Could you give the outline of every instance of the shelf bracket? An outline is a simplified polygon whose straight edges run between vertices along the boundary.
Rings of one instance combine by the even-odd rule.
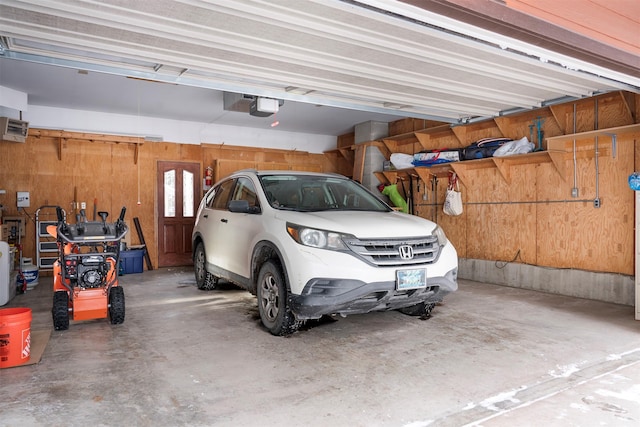
[[[414,169],[420,179],[425,183],[425,185],[431,181],[432,177],[436,176],[432,174],[425,169],[427,168],[421,168],[419,167]]]
[[[511,170],[507,160],[498,157],[494,157],[492,158],[499,172],[504,180],[507,184],[511,184],[511,177],[510,172]]]
[[[559,151],[553,151],[549,150],[548,153],[555,168],[558,173],[563,180],[567,182],[566,173],[566,169],[565,152]]]
[[[468,174],[466,172],[466,168],[456,164],[454,164],[458,162],[451,163],[451,167],[458,177],[459,182],[462,184],[466,187],[465,183],[469,178]]]

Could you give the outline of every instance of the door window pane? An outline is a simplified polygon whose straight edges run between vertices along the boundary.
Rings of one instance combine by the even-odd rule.
[[[194,173],[184,170],[183,171],[183,217],[194,217]]]
[[[176,191],[176,174],[175,170],[169,170],[164,173],[164,217],[176,217],[176,207],[175,203]]]
[[[252,182],[246,178],[242,177],[238,179],[238,181],[234,193],[233,200],[247,200],[250,207],[255,207],[257,204],[257,198],[255,188]]]

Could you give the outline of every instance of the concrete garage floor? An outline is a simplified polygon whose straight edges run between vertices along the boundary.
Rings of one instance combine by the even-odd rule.
[[[72,322],[69,331],[53,331],[40,363],[0,370],[0,426],[375,426],[631,426],[640,424],[640,323],[633,319],[634,308],[462,280],[459,290],[434,311],[432,319],[420,320],[396,312],[376,313],[312,324],[288,338],[271,337],[260,325],[254,297],[228,284],[223,290],[198,291],[191,270],[165,269],[120,277],[126,293],[126,321],[114,327],[107,320]],[[51,278],[40,278],[39,286],[2,307],[31,307],[34,311],[31,331],[51,328]]]

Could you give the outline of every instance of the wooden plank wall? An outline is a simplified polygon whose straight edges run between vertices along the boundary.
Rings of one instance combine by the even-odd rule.
[[[7,190],[7,194],[0,196],[0,204],[5,205],[3,216],[21,216],[25,218],[27,234],[23,240],[24,256],[35,258],[35,210],[44,205],[58,205],[64,208],[70,218],[75,222],[75,212],[72,205],[76,193],[78,202],[86,201],[89,220],[92,216],[94,199],[98,200],[98,209],[108,211],[111,218],[118,215],[122,206],[127,206],[126,220],[130,226],[131,244],[140,244],[132,221],[135,216],[139,218],[153,264],[157,268],[156,173],[158,161],[180,161],[200,163],[203,173],[207,166],[214,167],[214,175],[221,177],[240,168],[298,169],[336,172],[330,159],[323,155],[297,151],[253,148],[206,144],[194,145],[165,142],[141,141],[137,138],[108,135],[84,134],[41,129],[30,129],[29,136],[24,144],[0,141],[0,188]],[[16,208],[16,191],[30,191],[31,207],[26,209],[28,217]],[[54,214],[54,210],[42,211]]]
[[[459,217],[444,216],[442,209],[448,178],[439,178],[434,182],[418,182],[414,200],[417,215],[439,222],[456,247],[460,257],[486,260],[511,261],[558,268],[569,268],[634,275],[634,195],[627,185],[627,178],[635,170],[640,170],[640,134],[618,135],[617,152],[614,158],[610,137],[599,136],[598,177],[601,207],[595,209],[592,201],[596,195],[596,169],[593,149],[577,160],[576,176],[580,202],[570,196],[573,185],[573,157],[568,153],[564,167],[567,176],[562,176],[552,162],[543,162],[511,166],[511,182],[506,181],[496,167],[484,167],[467,171],[462,189],[465,212]],[[544,138],[573,133],[573,102],[521,114],[453,128],[461,147],[483,137],[503,136],[516,139],[529,135],[529,127],[536,118],[543,118]],[[597,105],[598,128],[603,129],[637,123],[640,116],[640,95],[612,93],[576,102],[576,132],[594,131]],[[432,138],[429,143],[432,149],[454,146],[450,136]],[[594,138],[579,143],[593,144]]]

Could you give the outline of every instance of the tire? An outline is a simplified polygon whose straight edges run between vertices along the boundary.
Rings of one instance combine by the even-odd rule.
[[[423,302],[418,304],[411,306],[399,309],[401,313],[411,316],[419,316],[430,317],[432,311],[435,306],[435,303],[425,303]]]
[[[125,297],[123,288],[119,286],[115,286],[110,288],[109,295],[109,316],[111,324],[122,324],[125,319]]]
[[[53,304],[52,311],[53,325],[55,330],[67,330],[69,327],[69,296],[67,291],[56,291],[53,296]]]
[[[273,336],[286,336],[292,334],[298,329],[302,322],[296,320],[288,305],[288,292],[281,268],[272,261],[266,261],[261,268],[258,276],[257,291],[258,307],[261,320],[263,324]]]
[[[201,290],[212,290],[216,288],[218,283],[218,278],[214,276],[206,270],[206,255],[203,242],[199,242],[196,248],[194,256],[194,270],[197,288]]]

